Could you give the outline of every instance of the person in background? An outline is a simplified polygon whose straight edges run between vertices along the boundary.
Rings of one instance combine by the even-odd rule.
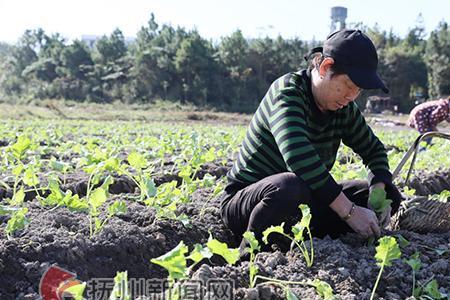
[[[314,48],[304,59],[309,59],[314,56],[308,69],[286,74],[273,83],[264,97],[252,119],[234,165],[227,175],[228,184],[221,196],[221,214],[223,222],[240,240],[244,231],[252,231],[260,242],[263,231],[272,225],[279,225],[284,221],[286,231],[302,217],[298,205],[307,204],[311,207],[313,235],[320,237],[327,235],[335,237],[348,232],[355,232],[366,238],[380,235],[380,228],[389,223],[391,215],[398,209],[402,197],[393,184],[385,147],[369,127],[354,101],[363,89],[381,89],[387,93],[387,89],[377,73],[378,56],[371,40],[359,30],[341,30],[330,35],[321,47]],[[341,141],[359,154],[369,170],[368,180],[355,180],[337,183],[330,173],[335,160]],[[368,204],[369,193],[377,188],[385,189],[388,198],[393,200],[391,206],[381,215],[377,216]],[[240,247],[242,256],[247,242],[242,238]]]
[[[417,130],[421,134],[433,131],[437,131],[437,125],[445,120],[445,121],[450,122],[450,96],[448,97],[437,100],[429,101],[422,103],[413,108],[410,114],[407,122],[408,126]],[[426,145],[431,145],[432,137],[428,137],[423,140],[428,144]]]

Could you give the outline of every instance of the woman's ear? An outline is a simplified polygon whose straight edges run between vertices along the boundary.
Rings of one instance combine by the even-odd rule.
[[[326,57],[322,62],[320,66],[319,67],[319,74],[321,77],[325,77],[328,72],[331,68],[331,67],[334,63],[334,59],[330,57]]]

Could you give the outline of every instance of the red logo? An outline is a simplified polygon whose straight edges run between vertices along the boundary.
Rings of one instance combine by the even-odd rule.
[[[41,279],[39,287],[39,292],[41,297],[45,300],[64,300],[64,292],[70,287],[76,285],[81,284],[81,281],[77,280],[75,274],[59,267],[55,265],[53,265],[44,273]]]

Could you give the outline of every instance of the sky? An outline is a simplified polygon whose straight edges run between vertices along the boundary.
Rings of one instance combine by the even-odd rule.
[[[370,1],[354,0],[224,0],[220,1],[210,0],[85,0],[0,0],[0,41],[15,44],[25,30],[41,28],[48,34],[59,33],[68,40],[79,39],[83,35],[110,35],[114,29],[119,28],[126,37],[134,37],[141,27],[147,25],[151,13],[154,13],[157,24],[169,24],[175,27],[180,26],[188,30],[197,29],[202,37],[218,41],[238,29],[248,38],[281,36],[287,38],[297,37],[303,40],[324,40],[330,31],[331,6],[343,6],[348,9],[347,24],[361,22],[369,26],[377,25],[384,30],[392,30],[397,35],[404,37],[409,28],[413,28],[421,12],[427,33],[435,29],[440,21],[444,20],[450,24],[450,0],[374,0]]]

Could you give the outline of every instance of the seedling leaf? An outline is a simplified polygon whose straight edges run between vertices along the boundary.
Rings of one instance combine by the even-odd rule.
[[[35,186],[39,184],[39,180],[34,171],[33,168],[27,168],[24,173],[23,181],[26,185],[31,186]]]
[[[281,225],[275,226],[271,226],[265,230],[264,230],[262,239],[265,244],[268,244],[268,236],[272,233],[277,233],[284,234],[284,221]]]
[[[311,283],[315,288],[317,293],[324,299],[327,300],[331,300],[336,299],[336,296],[334,295],[332,287],[326,282],[323,281],[318,279],[314,279]]]
[[[424,291],[426,294],[434,299],[442,299],[446,297],[447,295],[442,293],[439,291],[439,287],[437,282],[436,279],[434,279],[431,281],[424,287]]]
[[[139,170],[144,169],[147,165],[148,163],[144,157],[144,156],[136,152],[133,152],[128,155],[128,161],[131,166],[137,170]]]
[[[419,258],[420,253],[418,252],[416,252],[408,259],[403,260],[416,272],[419,271],[419,270],[421,266],[421,262]]]
[[[222,256],[227,262],[228,263],[232,265],[236,263],[238,261],[239,257],[239,250],[234,248],[230,249],[227,244],[214,239],[210,236],[208,241],[206,245],[210,249],[212,253]]]
[[[383,237],[379,239],[379,244],[376,248],[376,252],[375,257],[377,261],[377,265],[381,267],[382,266],[391,266],[393,260],[400,258],[401,254],[401,252],[397,243],[394,237],[386,236]]]
[[[11,218],[7,223],[6,229],[6,233],[9,235],[13,234],[15,231],[23,229],[29,222],[27,218],[26,219],[26,215],[28,212],[28,208],[23,208],[19,210],[14,212]]]
[[[404,248],[406,247],[411,243],[401,235],[399,234],[396,235],[398,239],[398,243],[401,248]]]
[[[246,231],[243,235],[244,238],[249,242],[250,248],[246,248],[246,249],[249,253],[253,253],[256,251],[260,251],[260,246],[258,241],[255,237],[254,233],[249,231]]]
[[[194,248],[191,252],[188,258],[189,259],[193,261],[196,264],[205,258],[210,258],[214,255],[213,254],[208,247],[204,247],[200,244],[196,244],[195,243]]]
[[[10,204],[16,206],[21,206],[24,201],[25,197],[25,194],[23,186],[13,195],[13,197],[10,203]]]
[[[95,209],[99,208],[102,204],[106,202],[107,198],[107,194],[105,190],[106,189],[100,188],[95,189],[92,193],[89,198],[89,200],[91,204],[94,208]]]
[[[290,288],[286,287],[285,290],[285,296],[287,300],[299,300],[299,298],[292,292]]]
[[[115,215],[121,213],[123,214],[127,212],[127,206],[125,202],[120,200],[118,200],[116,201],[108,207],[108,211],[111,215]]]
[[[178,279],[182,279],[186,278],[187,274],[186,263],[186,259],[185,255],[188,251],[188,247],[187,247],[182,240],[176,247],[167,253],[157,258],[151,259],[151,262],[161,266],[167,270],[169,274],[169,278],[173,280]]]
[[[392,201],[393,200],[387,199],[386,198],[386,192],[383,188],[377,187],[371,191],[371,192],[369,196],[369,203],[376,213],[380,213],[384,212],[387,207],[391,205]]]

